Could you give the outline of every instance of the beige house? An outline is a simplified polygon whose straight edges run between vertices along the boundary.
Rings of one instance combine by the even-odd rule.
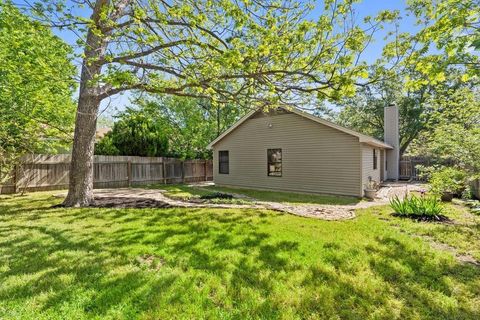
[[[398,179],[398,111],[395,106],[385,107],[385,142],[359,133],[294,108],[282,108],[266,113],[259,110],[250,112],[208,145],[213,149],[214,181],[217,185],[260,189],[358,196],[363,196],[364,185],[371,179],[379,182],[389,179]]]

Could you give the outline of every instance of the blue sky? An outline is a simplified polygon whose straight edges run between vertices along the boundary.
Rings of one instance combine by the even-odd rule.
[[[400,10],[402,18],[400,25],[400,32],[414,32],[418,29],[415,26],[415,20],[411,17],[407,15],[406,8],[406,0],[364,0],[356,5],[356,9],[358,17],[358,21],[362,21],[363,17],[368,16],[373,16],[383,10]],[[381,55],[382,49],[386,42],[383,39],[389,30],[388,28],[375,34],[375,41],[370,44],[363,54],[362,58],[369,63],[373,63]],[[102,110],[104,110],[103,115],[110,117],[119,111],[124,109],[129,103],[129,94],[125,92],[125,94],[112,97],[109,101],[104,101]],[[72,45],[75,45],[76,36],[70,32],[61,32],[57,30],[56,34],[60,36],[63,40]],[[311,13],[309,18],[313,19],[318,18],[322,9],[320,4]],[[84,15],[88,15],[88,12],[77,12]]]

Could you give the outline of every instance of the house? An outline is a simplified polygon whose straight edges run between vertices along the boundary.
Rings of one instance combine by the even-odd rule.
[[[385,142],[343,127],[294,108],[280,108],[266,113],[260,110],[251,111],[208,145],[213,151],[213,159],[214,181],[216,185],[272,190],[357,196],[363,196],[364,185],[371,179],[379,182],[389,179],[398,180],[399,144],[398,121],[398,110],[396,106],[385,107]]]

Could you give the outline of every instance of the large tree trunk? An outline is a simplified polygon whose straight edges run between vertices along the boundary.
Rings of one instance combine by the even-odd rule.
[[[99,0],[95,3],[95,7],[91,18],[97,29],[95,32],[90,28],[87,35],[86,44],[84,52],[85,56],[82,67],[80,84],[79,97],[76,116],[75,129],[71,163],[69,177],[69,192],[62,205],[69,207],[83,207],[91,205],[94,201],[93,194],[93,169],[94,149],[97,115],[100,103],[102,99],[100,93],[100,88],[98,83],[94,83],[96,78],[101,74],[102,68],[102,63],[108,42],[108,37],[101,25],[100,13],[109,4],[109,0]]]
[[[100,102],[99,100],[91,97],[81,97],[79,97],[78,106],[76,118],[75,131],[69,178],[69,189],[67,197],[64,202],[64,206],[73,207],[82,207],[91,205],[94,201],[93,194],[93,170],[94,148],[97,114]]]
[[[97,115],[101,100],[96,93],[96,88],[90,88],[89,83],[93,77],[101,72],[101,67],[95,66],[88,66],[85,62],[82,69],[80,92],[77,109],[76,117],[74,138],[69,176],[69,189],[67,197],[62,205],[72,207],[83,207],[93,204],[93,169],[94,149]]]

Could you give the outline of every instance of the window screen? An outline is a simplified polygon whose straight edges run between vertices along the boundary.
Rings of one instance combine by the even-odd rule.
[[[376,170],[377,168],[377,156],[376,149],[373,149],[373,169]]]
[[[268,149],[267,152],[267,164],[268,176],[282,176],[282,149]]]
[[[219,173],[222,174],[229,174],[229,151],[219,151],[218,155],[219,157]]]

